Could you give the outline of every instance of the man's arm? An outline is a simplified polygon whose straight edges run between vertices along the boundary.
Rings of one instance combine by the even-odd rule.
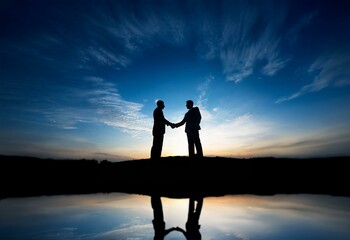
[[[175,230],[180,232],[184,234],[183,235],[187,238],[187,236],[186,231],[179,227],[176,227]]]
[[[163,112],[161,112],[161,117],[163,120],[163,122],[168,126],[173,124],[167,120],[164,116]]]
[[[188,113],[186,113],[182,121],[178,123],[175,123],[174,126],[175,127],[177,128],[183,125],[187,122],[188,117]]]
[[[181,122],[173,124],[175,125],[173,126],[177,128],[185,124],[186,122],[186,118],[184,118]]]
[[[173,227],[169,229],[166,229],[164,232],[164,236],[171,232],[172,231],[176,230],[177,229]]]
[[[168,121],[168,120],[164,118],[164,121],[167,126],[172,125],[172,123]]]
[[[198,107],[194,108],[196,109],[197,118],[198,122],[198,124],[200,124],[202,116],[201,115],[200,111]]]

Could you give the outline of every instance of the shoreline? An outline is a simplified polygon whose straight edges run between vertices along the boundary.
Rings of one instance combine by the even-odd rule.
[[[116,192],[149,195],[159,194],[157,195],[179,198],[191,196],[221,196],[231,194],[271,195],[280,194],[319,194],[339,196],[350,196],[350,191],[347,185],[350,179],[347,169],[347,163],[350,162],[350,157],[312,158],[299,159],[287,158],[254,158],[246,159],[215,157],[205,157],[201,159],[191,159],[187,157],[165,157],[157,161],[149,159],[131,160],[116,162],[89,160],[59,160],[9,156],[0,156],[1,175],[0,179],[1,185],[0,198],[51,195],[82,194],[95,193],[109,193]]]

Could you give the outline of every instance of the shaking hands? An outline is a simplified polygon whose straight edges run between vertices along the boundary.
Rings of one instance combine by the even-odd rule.
[[[170,123],[171,128],[173,129],[178,127],[178,125],[174,123]]]

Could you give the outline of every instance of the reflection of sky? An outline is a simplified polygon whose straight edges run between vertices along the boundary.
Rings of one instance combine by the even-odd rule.
[[[117,239],[153,239],[153,227],[151,222],[153,215],[149,196],[118,194],[109,194],[41,197],[10,199],[4,199],[0,201],[0,239],[94,239],[98,240]],[[205,198],[200,220],[202,239],[248,239],[252,240],[267,239],[350,239],[350,198],[310,195],[278,195],[276,196],[230,196]],[[163,198],[164,215],[167,227],[177,226],[184,227],[187,215],[188,199],[175,199]],[[183,235],[177,232],[172,232],[165,239],[184,239]]]

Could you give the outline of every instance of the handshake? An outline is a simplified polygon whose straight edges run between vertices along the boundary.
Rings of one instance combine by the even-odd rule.
[[[172,129],[179,127],[179,125],[175,123],[171,123],[168,125],[170,125]]]

